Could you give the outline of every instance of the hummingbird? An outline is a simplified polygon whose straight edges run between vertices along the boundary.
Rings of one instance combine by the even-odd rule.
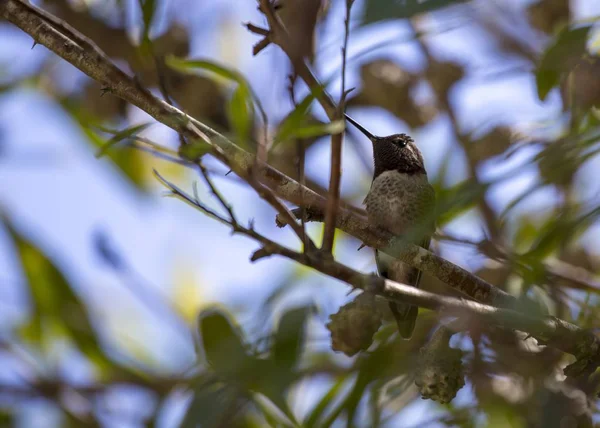
[[[411,137],[405,134],[395,134],[383,137],[375,136],[346,114],[345,118],[373,143],[374,173],[371,187],[364,200],[370,224],[398,237],[407,237],[409,241],[426,249],[429,248],[431,237],[435,230],[433,211],[435,204],[435,192],[428,180],[422,155]],[[408,285],[418,287],[421,279],[421,271],[402,262],[376,249],[375,253],[378,275]],[[389,306],[402,338],[410,339],[414,329],[418,312],[418,307],[408,304],[389,302]]]

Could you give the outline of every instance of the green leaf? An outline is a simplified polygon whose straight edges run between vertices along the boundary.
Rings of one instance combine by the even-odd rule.
[[[463,3],[469,0],[367,0],[363,20],[364,25],[384,20],[393,19],[400,19],[409,18],[418,14],[429,12],[449,6],[454,4]]]
[[[244,345],[241,338],[241,333],[239,329],[235,328],[230,318],[223,312],[219,310],[210,310],[204,312],[200,317],[199,324],[199,328],[202,341],[202,347],[208,362],[216,372],[224,376],[235,376],[243,372],[250,362]]]
[[[236,82],[241,85],[249,86],[247,82],[241,73],[208,60],[185,60],[171,55],[166,58],[165,63],[170,67],[181,72],[186,73],[194,72],[198,69],[209,71],[217,75],[226,80],[231,80]]]
[[[437,202],[437,210],[439,214],[437,221],[438,226],[443,226],[470,209],[474,207],[477,202],[483,197],[487,188],[486,184],[478,183],[472,180],[468,180],[448,188],[436,188]]]
[[[345,127],[345,120],[335,120],[335,121],[326,123],[310,124],[294,128],[288,130],[286,135],[280,135],[274,142],[296,138],[308,138],[321,137],[321,136],[338,134],[344,131]]]
[[[190,161],[195,162],[201,159],[206,153],[210,152],[211,148],[209,144],[205,142],[198,140],[188,140],[188,143],[180,145],[178,152],[182,158]]]
[[[16,231],[6,218],[0,218],[3,222],[16,246],[18,255],[28,284],[32,302],[32,318],[21,330],[27,340],[41,346],[42,341],[58,331],[65,335],[72,340],[77,348],[102,370],[108,368],[111,364],[101,349],[84,305],[73,291],[65,277],[57,267],[45,256],[43,252]]]
[[[553,89],[559,82],[560,78],[560,74],[553,70],[539,70],[536,74],[536,81],[538,97],[543,102],[552,88]]]
[[[306,122],[307,114],[312,103],[322,91],[322,87],[319,87],[309,93],[295,108],[280,124],[278,128],[277,134],[275,137],[275,143],[286,140],[293,137],[295,130],[300,127]]]
[[[126,147],[120,148],[108,151],[107,156],[115,165],[130,181],[137,189],[144,190],[146,172],[143,162],[145,154],[133,149]],[[61,105],[65,110],[79,126],[81,130],[91,144],[96,147],[101,147],[106,144],[106,140],[99,135],[95,130],[100,129],[107,130],[100,126],[99,122],[85,113],[78,105],[70,100],[65,98],[60,101]]]
[[[323,415],[328,406],[330,406],[337,397],[340,392],[346,381],[346,377],[343,376],[335,382],[333,384],[326,394],[324,394],[320,401],[316,404],[312,411],[308,414],[303,424],[303,426],[309,427],[318,426],[317,424]]]
[[[236,401],[241,398],[238,390],[233,387],[219,383],[205,384],[207,383],[199,383],[194,389],[194,395],[182,422],[180,426],[183,428],[197,428],[195,427],[208,428],[227,426],[226,422],[232,418],[231,411]]]
[[[102,157],[111,147],[120,142],[124,140],[130,139],[145,129],[149,127],[152,123],[146,123],[144,124],[136,125],[125,129],[114,134],[107,142],[103,144],[97,152],[95,156],[98,158]]]
[[[298,427],[299,425],[295,420],[291,411],[288,416],[284,410],[278,408],[276,409],[283,413],[289,418],[285,420],[273,407],[268,405],[262,397],[256,394],[255,393],[254,397],[254,403],[260,411],[267,422],[268,426],[273,427]],[[290,418],[289,416],[293,416]]]
[[[127,147],[120,147],[120,148],[108,151],[107,157],[113,162],[138,189],[142,189],[144,184],[144,179],[145,175],[144,166],[142,162],[142,154],[134,149]],[[94,146],[101,147],[106,144],[106,141],[93,130],[89,124],[81,123],[82,129],[83,132]]]
[[[511,210],[512,210],[519,204],[533,194],[539,190],[543,189],[546,185],[543,183],[534,183],[518,196],[511,201],[504,209],[498,217],[502,221],[504,221]]]
[[[142,41],[141,47],[143,52],[150,53],[152,52],[152,48],[150,38],[150,30],[152,26],[152,22],[156,13],[157,5],[158,4],[157,0],[137,0],[142,10],[142,19],[144,26],[141,39]]]
[[[142,11],[143,23],[144,27],[142,37],[142,43],[149,41],[149,34],[152,23],[157,7],[157,0],[139,0],[140,7]]]
[[[536,80],[538,96],[542,101],[546,98],[550,90],[558,84],[561,79],[561,75],[571,69],[575,64],[586,52],[586,47],[591,26],[583,26],[585,27],[571,28],[567,27],[558,34],[555,41],[548,47],[542,56],[538,67],[536,71]]]
[[[260,106],[260,102],[253,92],[249,84],[242,74],[235,70],[223,66],[211,61],[203,60],[185,60],[172,56],[166,57],[166,64],[170,67],[185,73],[189,73],[199,69],[211,72],[224,79],[234,81],[238,86],[234,91],[227,107],[228,118],[235,132],[240,144],[244,145],[249,139],[254,117],[254,101]]]
[[[279,326],[275,334],[272,355],[274,361],[276,365],[287,370],[292,370],[297,364],[303,350],[303,346],[305,335],[305,326],[307,318],[310,313],[310,307],[302,307],[288,310],[282,317],[279,323]]]
[[[556,218],[552,218],[545,226],[540,229],[537,240],[528,253],[524,256],[531,261],[540,261],[559,247],[564,246],[569,242],[574,241],[581,232],[585,230],[595,222],[600,215],[600,206],[576,217],[574,217],[567,212],[561,214]]]
[[[250,136],[252,121],[253,104],[251,96],[246,85],[238,85],[233,94],[227,106],[228,118],[233,127],[240,145],[245,146]]]

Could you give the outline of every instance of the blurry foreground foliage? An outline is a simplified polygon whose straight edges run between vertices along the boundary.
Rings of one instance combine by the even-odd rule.
[[[187,400],[181,427],[340,426],[396,426],[393,418],[418,397],[414,380],[429,398],[438,398],[428,426],[588,427],[598,413],[597,386],[562,382],[560,370],[569,360],[554,350],[537,346],[516,332],[473,326],[468,333],[455,336],[451,349],[442,343],[448,358],[433,362],[424,373],[416,368],[428,358],[419,353],[440,321],[432,312],[422,311],[412,341],[399,341],[387,319],[372,339],[357,338],[356,357],[348,358],[313,343],[309,328],[319,310],[311,305],[280,308],[276,302],[303,276],[293,275],[279,285],[263,308],[265,320],[277,320],[258,337],[237,326],[242,315],[223,308],[204,309],[193,323],[187,309],[181,314],[167,301],[160,303],[171,323],[198,351],[194,366],[168,373],[134,348],[116,349],[100,334],[102,318],[93,304],[73,288],[62,270],[9,213],[2,213],[4,226],[23,272],[30,310],[18,329],[0,328],[0,355],[20,370],[12,379],[0,378],[0,425],[18,421],[31,403],[45,402],[58,412],[63,426],[109,425],[121,419],[109,400],[111,394],[145,394],[144,409],[125,415],[127,423],[154,426],[174,400]],[[442,117],[447,119],[456,139],[440,169],[429,176],[437,190],[441,215],[437,222],[444,233],[452,234],[451,222],[467,214],[476,214],[491,241],[505,252],[501,259],[483,241],[478,248],[487,261],[475,274],[528,302],[535,313],[556,315],[587,329],[598,327],[600,249],[583,245],[579,238],[598,222],[600,199],[583,199],[577,187],[578,172],[600,151],[600,61],[595,22],[573,22],[569,0],[528,1],[516,8],[477,1],[396,1],[368,0],[356,3],[354,12],[365,30],[392,20],[421,19],[430,11],[442,22],[464,13],[493,42],[490,54],[507,69],[511,67],[535,80],[541,102],[552,94],[561,97],[563,112],[546,122],[561,125],[529,135],[519,124],[487,123],[472,132],[464,129],[451,102],[451,92],[474,72],[465,64],[436,58],[429,50],[421,27],[413,27],[413,42],[428,60],[422,71],[406,70],[400,62],[383,57],[356,65],[361,84],[348,99],[348,111],[365,107],[387,112],[403,122],[414,133]],[[191,49],[190,29],[172,20],[156,38],[149,29],[164,12],[163,1],[140,0],[142,27],[139,43],[131,42],[120,1],[87,9],[86,2],[43,1],[43,6],[95,41],[112,58],[127,64],[143,85],[157,90],[189,114],[223,132],[250,151],[265,140],[263,116],[255,92],[240,72],[204,59],[186,60]],[[48,70],[54,58],[46,55],[37,74],[3,84],[3,93],[30,85],[49,95],[66,112],[100,158],[112,163],[142,193],[151,188],[148,177],[157,155],[168,158],[178,154],[143,140],[147,125],[131,123],[127,105],[88,79],[70,93],[62,90]],[[340,124],[323,124],[311,111],[315,95],[308,94],[278,123],[268,123],[274,142],[268,149],[270,164],[297,179],[295,163],[299,144],[308,153],[321,136],[337,132]],[[537,179],[526,192],[512,200],[503,200],[503,213],[489,207],[489,190],[499,183],[482,180],[480,173],[483,164],[507,160],[529,147],[537,153],[527,165],[537,169]],[[304,9],[290,0],[282,3],[281,15],[303,55],[312,59],[319,54],[318,30],[345,3],[311,1]],[[515,209],[541,189],[553,189],[559,197],[556,206],[537,211]],[[96,251],[110,269],[128,276],[128,266],[101,236],[96,238]],[[86,383],[71,383],[63,366],[73,359],[83,360],[92,380]],[[463,152],[470,177],[458,183],[452,182],[452,151]],[[463,399],[450,401],[438,388],[451,383],[459,390],[466,376]],[[352,301],[331,318],[360,315],[360,305]],[[448,292],[444,285],[426,275],[423,286],[435,292]],[[197,159],[206,154],[202,144],[195,144],[182,158]],[[184,167],[162,162],[163,167],[181,176]],[[424,84],[430,89],[427,97],[413,96]],[[369,158],[350,140],[347,150],[357,150],[358,156]],[[309,174],[307,184],[318,191],[321,187]],[[353,196],[361,197],[367,187],[360,187]],[[382,320],[369,320],[376,330]]]

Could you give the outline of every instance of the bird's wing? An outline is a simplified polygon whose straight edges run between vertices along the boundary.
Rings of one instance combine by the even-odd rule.
[[[394,258],[382,252],[376,251],[376,261],[379,274],[383,277],[419,288],[422,273],[420,270],[406,264],[399,262],[395,262]],[[415,227],[422,228],[423,236],[416,244],[426,249],[429,249],[431,237],[435,230],[435,193],[433,187],[427,185],[418,199],[418,203],[419,217],[422,221],[421,225],[417,224]],[[389,307],[396,321],[400,335],[405,339],[410,339],[414,330],[419,307],[396,302],[389,302]]]

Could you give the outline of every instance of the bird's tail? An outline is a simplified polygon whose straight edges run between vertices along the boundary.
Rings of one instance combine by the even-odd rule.
[[[399,332],[401,337],[406,340],[409,340],[412,336],[415,326],[418,313],[418,307],[416,306],[393,302],[389,302],[390,309],[396,321]]]

